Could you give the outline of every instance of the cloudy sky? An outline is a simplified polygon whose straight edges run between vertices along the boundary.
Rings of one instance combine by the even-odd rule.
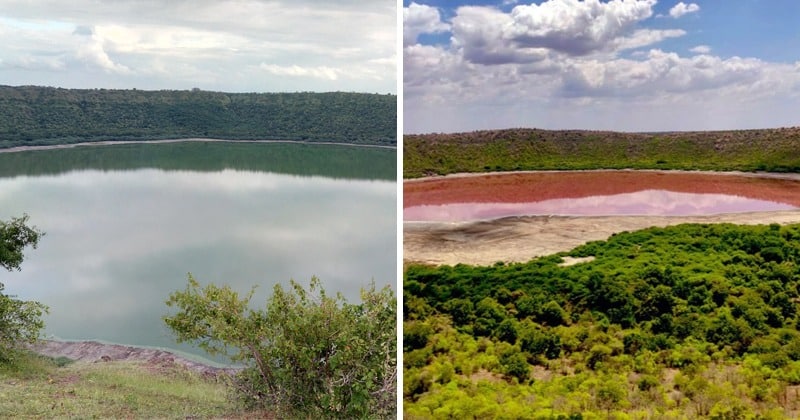
[[[549,0],[545,1],[515,0],[403,0],[403,59],[404,129],[406,133],[448,132],[517,127],[600,129],[628,131],[656,131],[757,128],[800,125],[800,2],[796,0],[623,0]]]
[[[395,0],[330,0],[171,0],[167,1],[145,0],[0,0],[0,85],[43,85],[74,88],[204,89],[236,92],[265,91],[344,91],[397,93],[397,5]]]

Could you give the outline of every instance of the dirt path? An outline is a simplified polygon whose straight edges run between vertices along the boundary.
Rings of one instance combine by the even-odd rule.
[[[61,341],[43,340],[32,346],[32,350],[40,354],[51,357],[65,357],[77,361],[94,362],[117,361],[140,361],[152,366],[162,366],[166,364],[177,364],[204,375],[215,376],[222,374],[233,374],[239,370],[233,367],[216,367],[192,360],[164,350],[149,348],[134,347],[122,345],[101,343],[94,341]]]
[[[409,222],[404,223],[403,243],[404,261],[452,265],[459,263],[478,265],[490,265],[498,261],[513,262],[524,262],[536,257],[569,250],[586,242],[607,239],[612,233],[637,230],[653,226],[667,226],[685,223],[718,223],[727,222],[739,224],[800,223],[800,210],[789,211],[744,213],[706,216],[624,216],[572,217],[552,216],[512,217],[489,221],[449,223]]]

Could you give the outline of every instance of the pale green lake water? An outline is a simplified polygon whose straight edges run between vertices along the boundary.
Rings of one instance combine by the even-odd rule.
[[[170,292],[185,288],[189,271],[202,283],[228,284],[243,293],[257,284],[256,302],[263,302],[275,283],[286,284],[291,278],[307,285],[312,275],[319,276],[328,292],[342,292],[351,303],[359,300],[359,290],[374,280],[378,287],[396,284],[396,194],[394,150],[374,150],[342,146],[270,145],[209,145],[199,144],[111,146],[67,150],[0,154],[0,220],[27,213],[31,222],[46,233],[37,250],[28,250],[20,272],[0,272],[7,293],[26,300],[36,300],[50,306],[45,335],[62,339],[96,339],[115,343],[171,348],[202,355],[202,351],[186,345],[177,345],[161,319],[169,311],[164,303]],[[257,157],[279,155],[276,172],[270,171],[270,160]],[[326,169],[308,167],[318,162],[336,162]],[[153,156],[164,154],[171,156],[158,164]],[[78,161],[65,167],[64,160]]]

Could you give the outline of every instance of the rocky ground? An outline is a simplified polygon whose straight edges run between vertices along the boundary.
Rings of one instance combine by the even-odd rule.
[[[216,376],[222,374],[234,374],[239,369],[232,367],[218,367],[212,366],[180,356],[164,350],[149,348],[144,348],[113,344],[107,344],[94,341],[64,341],[42,340],[32,347],[32,351],[51,357],[66,357],[74,361],[95,362],[120,361],[140,361],[152,366],[159,366],[176,364],[207,376]]]

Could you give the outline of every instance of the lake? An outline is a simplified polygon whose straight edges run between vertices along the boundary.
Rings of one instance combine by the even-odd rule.
[[[45,333],[50,338],[74,340],[92,339],[130,345],[162,347],[204,356],[204,352],[189,345],[177,345],[161,318],[169,312],[164,302],[172,291],[185,289],[189,271],[202,283],[228,284],[243,294],[257,284],[254,301],[262,305],[276,283],[287,285],[290,278],[306,285],[312,276],[320,277],[327,292],[340,292],[351,302],[359,301],[359,290],[374,281],[377,287],[396,284],[396,153],[391,149],[328,145],[188,142],[184,143],[97,146],[0,154],[0,220],[28,213],[31,224],[46,232],[37,250],[28,250],[20,272],[0,272],[0,281],[6,285],[5,292],[21,299],[40,301],[50,307]]]
[[[448,177],[404,182],[404,221],[436,221],[440,222],[486,220],[515,216],[550,215],[577,216],[685,216],[790,210],[800,207],[800,182],[797,177],[789,176],[740,174],[649,171],[567,171],[563,172],[534,172]]]

